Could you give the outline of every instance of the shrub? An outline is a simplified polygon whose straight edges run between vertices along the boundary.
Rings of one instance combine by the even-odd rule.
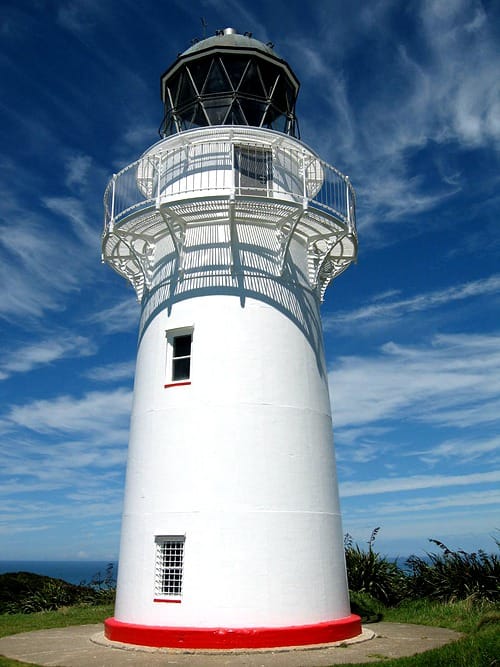
[[[78,585],[71,584],[63,580],[26,572],[0,574],[0,613],[32,613],[42,611],[53,611],[60,608],[77,604],[97,605],[108,604],[114,601],[116,583],[113,570],[113,564],[109,563],[104,575],[99,572],[93,577],[90,583],[82,583]]]
[[[48,611],[79,602],[85,593],[86,588],[68,583],[62,580],[26,572],[18,572],[16,573],[8,573],[0,575],[0,613],[30,613],[40,611]]]
[[[351,612],[360,616],[363,623],[368,623],[380,621],[382,619],[384,608],[381,604],[367,593],[349,591]]]
[[[441,542],[435,539],[428,540],[440,549],[440,553],[427,553],[427,559],[412,555],[407,561],[407,565],[410,571],[410,593],[412,597],[426,597],[444,602],[476,597],[494,602],[500,600],[500,558],[495,554],[488,554],[483,550],[470,553],[463,550],[453,551]],[[496,546],[500,547],[499,541],[495,539]]]
[[[398,567],[396,561],[391,561],[374,550],[375,537],[381,528],[375,528],[372,532],[368,544],[368,550],[361,549],[358,544],[354,544],[352,538],[348,533],[345,537],[344,542],[349,590],[358,593],[366,593],[376,600],[387,605],[396,605],[406,596],[408,590],[407,577],[403,571]]]

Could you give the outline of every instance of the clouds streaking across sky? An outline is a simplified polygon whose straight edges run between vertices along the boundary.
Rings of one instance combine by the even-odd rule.
[[[498,233],[500,194],[500,8],[491,2],[468,0],[364,1],[316,0],[312,3],[216,0],[158,2],[123,0],[5,0],[0,18],[0,58],[3,92],[0,102],[0,331],[0,422],[2,465],[0,472],[0,544],[3,559],[117,558],[139,308],[130,287],[99,260],[103,193],[109,178],[156,141],[163,111],[159,93],[159,75],[203,32],[201,17],[207,19],[207,36],[228,25],[275,45],[276,52],[288,61],[302,83],[297,110],[302,140],[350,178],[356,188],[360,259],[328,289],[322,309],[345,531],[362,543],[378,525],[377,547],[390,555],[420,553],[429,548],[427,538],[437,538],[453,547],[492,549],[500,524],[500,237]]]

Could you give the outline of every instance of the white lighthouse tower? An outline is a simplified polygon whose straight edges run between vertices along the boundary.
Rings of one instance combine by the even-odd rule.
[[[329,282],[344,270],[356,256],[354,193],[348,179],[298,139],[294,105],[300,84],[288,65],[271,47],[229,28],[191,46],[160,78],[165,111],[161,140],[110,180],[105,196],[104,260],[132,284],[142,305],[128,460],[115,616],[104,624],[107,639],[139,645],[193,648],[251,648],[325,643],[360,635],[360,618],[350,613],[332,437],[332,427],[319,306]]]

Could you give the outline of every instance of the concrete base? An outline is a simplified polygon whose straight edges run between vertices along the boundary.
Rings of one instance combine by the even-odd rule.
[[[0,638],[0,654],[15,659],[47,667],[55,665],[62,667],[88,667],[93,664],[102,667],[121,667],[125,665],[151,667],[162,666],[173,661],[179,667],[325,667],[338,664],[380,662],[386,659],[407,656],[437,648],[461,638],[462,634],[443,628],[382,622],[374,624],[363,630],[362,641],[349,640],[323,646],[304,647],[266,650],[212,651],[161,649],[119,645],[104,638],[102,624],[42,630]]]

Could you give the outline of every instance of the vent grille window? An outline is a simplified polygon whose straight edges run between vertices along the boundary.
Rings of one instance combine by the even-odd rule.
[[[235,160],[236,186],[242,194],[251,194],[262,195],[268,191],[272,184],[272,154],[271,150],[252,146],[235,146]]]
[[[180,598],[182,595],[183,571],[184,550],[185,536],[156,536],[156,547],[155,576],[155,597],[160,598]]]

